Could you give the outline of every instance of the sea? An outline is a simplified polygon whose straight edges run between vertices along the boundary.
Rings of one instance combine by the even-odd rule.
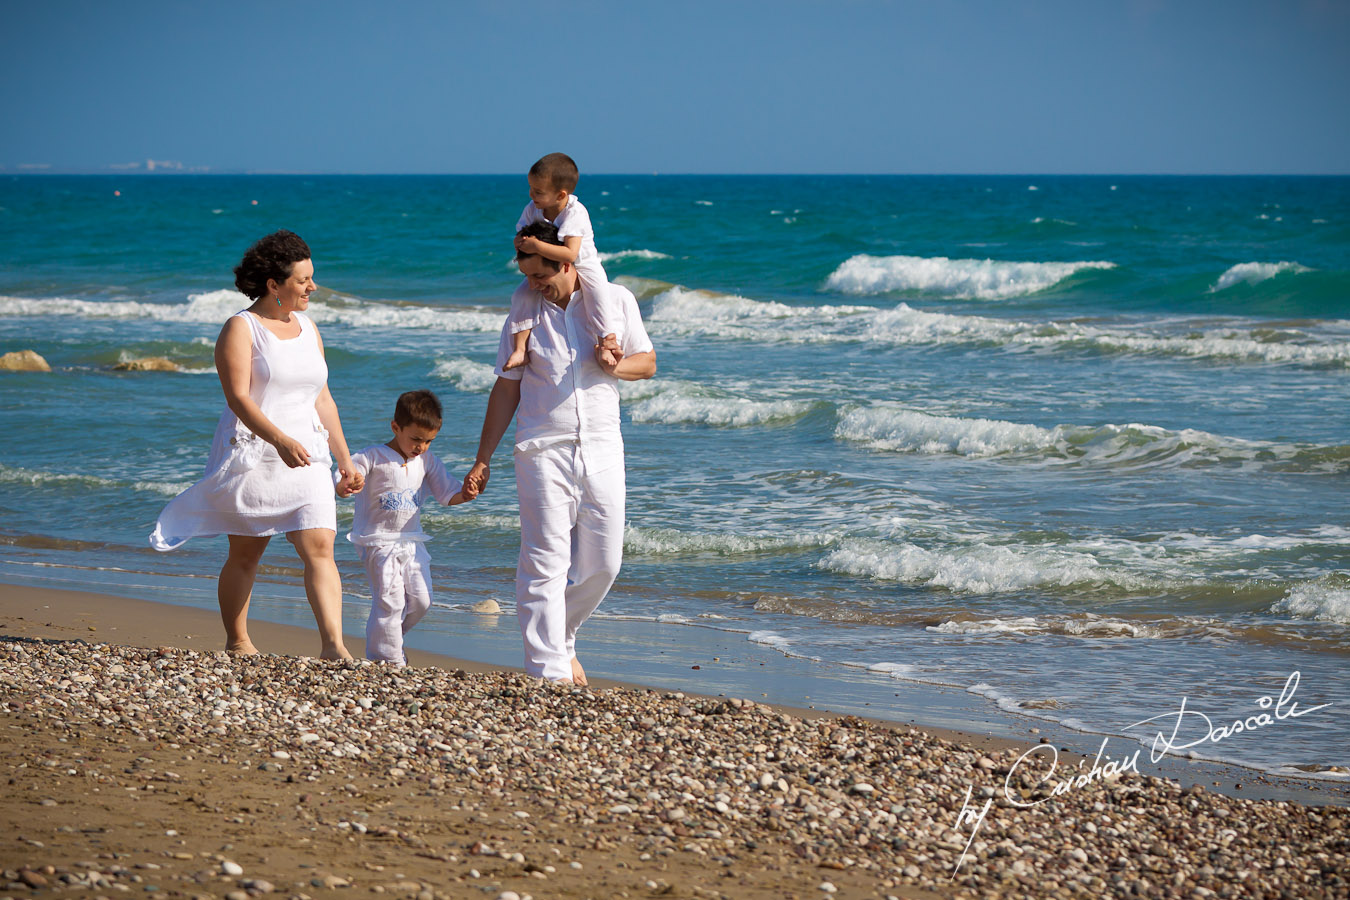
[[[580,187],[610,277],[634,291],[659,356],[656,378],[622,386],[629,489],[624,571],[598,615],[627,622],[635,641],[674,628],[693,641],[741,642],[843,676],[843,686],[928,684],[968,693],[991,713],[1080,730],[1260,770],[1336,781],[1350,776],[1350,177],[952,177],[583,175]],[[0,374],[0,580],[212,606],[224,539],[196,540],[172,554],[152,551],[145,540],[162,505],[200,476],[222,399],[211,353],[222,322],[248,303],[233,288],[232,269],[252,240],[284,226],[309,241],[320,289],[309,312],[323,331],[333,390],[352,449],[386,440],[396,394],[429,386],[445,403],[445,425],[432,448],[459,474],[475,453],[500,328],[516,283],[511,230],[527,198],[525,176],[23,176],[0,179],[0,352],[33,349],[53,371]],[[448,625],[489,597],[511,613],[519,525],[508,441],[498,452],[489,491],[468,506],[425,508],[438,596],[415,645],[469,659],[477,648],[452,642]],[[255,616],[281,607],[308,621],[295,555],[276,540],[255,595]],[[338,550],[348,630],[360,632],[369,592],[346,533],[352,506],[340,501]],[[167,357],[175,372],[123,371],[120,363]]]

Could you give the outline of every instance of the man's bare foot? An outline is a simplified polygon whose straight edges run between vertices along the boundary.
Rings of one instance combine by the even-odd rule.
[[[510,370],[524,365],[529,361],[528,353],[521,351],[513,351],[506,362],[503,366],[503,370]]]
[[[249,639],[246,638],[236,642],[227,642],[226,651],[233,654],[245,656],[259,655],[259,652]]]
[[[573,657],[571,661],[572,673],[572,683],[582,686],[587,686],[588,682],[583,668],[577,658]]]

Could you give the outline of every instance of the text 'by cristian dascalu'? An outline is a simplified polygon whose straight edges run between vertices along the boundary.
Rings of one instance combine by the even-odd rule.
[[[1235,735],[1256,732],[1286,720],[1297,718],[1331,706],[1327,703],[1301,710],[1293,699],[1300,682],[1300,673],[1296,671],[1289,675],[1278,698],[1263,695],[1255,701],[1259,712],[1218,725],[1206,714],[1188,706],[1188,699],[1183,696],[1177,710],[1132,723],[1121,730],[1128,731],[1155,723],[1167,723],[1154,736],[1150,749],[1150,759],[1155,764],[1167,754],[1187,750],[1206,743],[1217,744]],[[1090,768],[1083,772],[1084,759],[1078,763],[1076,773],[1055,779],[1059,753],[1051,743],[1031,747],[1014,762],[1003,782],[1004,797],[1012,805],[1021,808],[1031,808],[1092,784],[1130,772],[1137,774],[1141,747],[1116,760],[1106,755],[1109,739],[1104,737]],[[993,794],[986,789],[984,805],[978,808],[972,805],[973,786],[967,786],[965,800],[956,820],[955,829],[970,828],[970,834],[952,875],[959,871],[994,801]],[[1038,786],[1050,783],[1049,795],[1032,801],[1011,786],[1028,759],[1048,760],[1048,770],[1038,779]]]

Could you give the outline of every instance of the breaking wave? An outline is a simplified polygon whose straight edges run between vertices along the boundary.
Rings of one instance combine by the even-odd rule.
[[[1145,424],[1057,425],[1050,428],[990,419],[938,416],[912,410],[883,406],[856,408],[843,413],[835,429],[836,438],[884,451],[927,454],[952,454],[969,457],[1038,456],[1048,461],[1092,465],[1252,465],[1294,472],[1350,472],[1350,445],[1332,446],[1245,440],[1192,429],[1174,431]]]
[[[672,381],[658,384],[654,391],[641,399],[634,399],[625,393],[626,407],[633,422],[648,424],[697,424],[724,427],[743,427],[765,425],[786,425],[798,420],[822,402],[802,400],[756,400],[730,395],[723,391],[688,382]]]
[[[1081,271],[1114,268],[1114,263],[1102,261],[1068,262],[1016,262],[938,257],[893,256],[879,257],[862,254],[852,257],[839,266],[825,281],[826,288],[850,295],[872,295],[903,291],[944,298],[997,300],[1032,294],[1048,289]]]
[[[1141,324],[1132,328],[1111,328],[1074,322],[1031,322],[990,317],[926,312],[902,303],[893,308],[843,305],[799,306],[676,287],[655,294],[647,321],[649,332],[662,337],[688,337],[790,344],[855,342],[889,346],[942,345],[998,346],[1034,350],[1082,350],[1242,362],[1350,366],[1350,336],[1341,322],[1322,323],[1323,337],[1309,327],[1271,329],[1267,323],[1237,321],[1216,327],[1210,319],[1202,329],[1177,321]]]
[[[1275,263],[1248,262],[1235,265],[1223,273],[1215,284],[1210,288],[1210,292],[1219,292],[1240,283],[1256,284],[1275,277],[1286,272],[1301,273],[1313,270],[1296,262],[1284,261]]]
[[[461,391],[469,393],[486,393],[491,391],[497,377],[493,366],[475,362],[465,358],[456,358],[437,362],[431,373],[432,377],[448,381]]]

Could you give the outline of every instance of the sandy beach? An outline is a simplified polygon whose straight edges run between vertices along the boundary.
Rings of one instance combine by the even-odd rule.
[[[1074,768],[1067,753],[1047,779],[1046,759],[1016,742],[773,707],[751,700],[598,682],[589,690],[539,685],[514,671],[413,652],[409,669],[309,659],[316,639],[309,629],[256,622],[254,638],[277,654],[244,659],[219,652],[219,624],[213,612],[98,595],[5,585],[0,620],[5,825],[3,897],[35,897],[77,891],[104,898],[128,892],[163,898],[319,897],[374,893],[433,900],[461,897],[853,897],[1346,896],[1347,812],[1340,789],[1311,787],[1327,806],[1224,794],[1156,776],[1144,753],[1135,775],[1120,757]]]

